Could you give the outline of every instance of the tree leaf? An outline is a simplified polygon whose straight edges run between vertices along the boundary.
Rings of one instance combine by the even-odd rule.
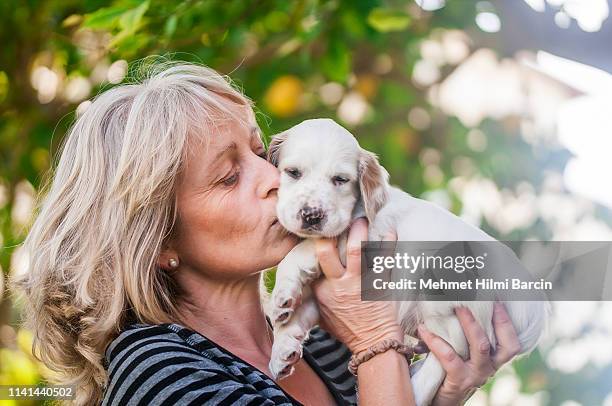
[[[178,19],[176,15],[171,15],[167,20],[164,26],[164,34],[167,39],[171,38],[176,30],[177,24]]]
[[[146,0],[137,7],[124,12],[119,19],[119,26],[122,30],[117,34],[115,35],[109,45],[113,47],[117,46],[130,37],[133,36],[139,27],[141,21],[149,6],[149,1]]]
[[[401,31],[409,27],[411,20],[409,15],[404,12],[400,11],[383,8],[374,8],[369,14],[367,20],[369,25],[378,31],[382,32]]]
[[[102,8],[98,10],[93,13],[86,15],[84,20],[83,27],[94,29],[107,29],[109,30],[115,27],[118,21],[118,20],[127,9],[126,7],[109,7],[107,8]]]
[[[349,51],[345,44],[337,40],[329,43],[327,51],[321,61],[321,68],[328,78],[334,81],[342,83],[346,82],[348,76],[351,68],[351,56]]]
[[[148,9],[150,1],[146,0],[137,7],[127,11],[122,14],[119,21],[119,25],[122,30],[128,32],[135,32],[143,16]]]

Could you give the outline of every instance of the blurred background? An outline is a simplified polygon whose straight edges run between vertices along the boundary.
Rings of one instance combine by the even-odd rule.
[[[438,203],[502,240],[612,240],[612,74],[612,25],[608,0],[528,0],[282,1],[191,0],[39,1],[2,0],[0,8],[0,293],[0,384],[33,384],[44,380],[47,372],[30,356],[31,333],[19,327],[20,304],[6,289],[6,278],[23,271],[27,259],[19,248],[32,219],[35,194],[52,163],[68,125],[89,106],[91,97],[123,81],[135,60],[162,53],[172,58],[203,63],[231,77],[257,105],[259,124],[267,137],[307,118],[333,117],[357,136],[363,147],[378,153],[393,182],[412,194]],[[472,405],[612,405],[612,303],[557,302],[549,332],[537,351],[505,368],[468,402]]]

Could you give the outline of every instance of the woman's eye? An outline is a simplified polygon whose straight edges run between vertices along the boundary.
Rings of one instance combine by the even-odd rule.
[[[339,185],[347,183],[350,180],[346,178],[341,176],[335,176],[332,178],[332,182],[336,185]]]
[[[236,172],[234,174],[227,178],[222,181],[222,184],[225,186],[233,186],[238,180],[239,174],[240,173]]]
[[[301,177],[301,173],[298,169],[294,168],[287,168],[286,170],[285,168],[285,173],[287,173],[290,177],[294,179],[298,179]]]

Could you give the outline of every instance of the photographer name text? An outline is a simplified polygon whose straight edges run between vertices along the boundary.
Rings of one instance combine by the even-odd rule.
[[[373,288],[377,290],[475,290],[553,290],[552,282],[542,279],[535,281],[523,281],[517,278],[510,278],[498,281],[490,278],[484,278],[472,280],[460,281],[449,281],[442,279],[422,279],[416,280],[404,278],[396,281],[385,281],[382,279],[373,279],[372,284]]]

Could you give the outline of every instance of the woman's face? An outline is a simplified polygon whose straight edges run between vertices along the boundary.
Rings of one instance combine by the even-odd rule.
[[[279,174],[276,168],[265,159],[265,150],[260,138],[258,127],[252,117],[253,126],[247,128],[232,120],[215,128],[206,145],[195,141],[190,147],[185,167],[179,181],[177,193],[178,225],[172,245],[179,259],[181,269],[189,268],[193,271],[217,278],[240,278],[278,264],[297,242],[297,237],[287,233],[276,219],[277,190],[279,183]],[[250,107],[244,114],[253,117]]]

